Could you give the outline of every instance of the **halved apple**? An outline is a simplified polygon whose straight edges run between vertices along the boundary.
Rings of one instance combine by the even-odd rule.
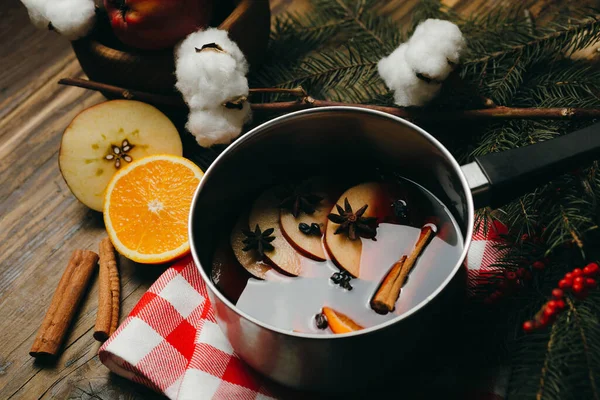
[[[314,223],[318,224],[322,233],[327,223],[327,217],[333,205],[334,197],[331,183],[323,179],[311,179],[313,193],[323,198],[322,199],[312,214],[301,213],[298,217],[294,217],[291,211],[285,209],[281,209],[280,214],[280,221],[282,233],[285,237],[296,249],[309,258],[319,261],[325,261],[327,258],[322,242],[322,235],[306,234],[300,231],[299,226],[302,222],[310,226]],[[338,191],[335,196],[339,195]]]
[[[248,230],[248,220],[249,214],[246,212],[240,215],[232,231],[230,238],[231,247],[235,256],[241,265],[252,275],[260,279],[265,279],[268,272],[273,268],[264,262],[255,250],[243,251],[242,249],[246,246],[243,242],[245,236],[241,230]]]
[[[327,223],[325,235],[325,246],[327,251],[335,264],[355,277],[359,277],[361,256],[362,252],[362,237],[352,241],[344,233],[334,234],[339,225],[329,220]],[[368,206],[362,217],[379,217],[384,206],[381,201],[385,198],[385,192],[384,188],[380,183],[374,182],[370,182],[357,185],[349,189],[341,195],[337,202],[343,208],[346,198],[355,212],[366,204]],[[335,206],[331,212],[337,213]]]
[[[78,200],[93,210],[102,211],[105,188],[116,171],[130,162],[149,155],[162,154],[182,155],[182,144],[178,131],[171,121],[160,111],[152,106],[138,101],[126,100],[114,100],[101,103],[86,109],[77,115],[63,133],[59,154],[59,167],[68,187]]]
[[[281,270],[291,275],[298,276],[301,271],[301,257],[299,254],[285,238],[282,232],[279,219],[280,211],[278,206],[280,202],[276,194],[280,191],[280,187],[274,187],[265,191],[257,198],[253,204],[249,215],[248,224],[251,227],[259,226],[263,231],[273,227],[275,239],[271,244],[275,249],[265,251],[265,256],[277,267]]]

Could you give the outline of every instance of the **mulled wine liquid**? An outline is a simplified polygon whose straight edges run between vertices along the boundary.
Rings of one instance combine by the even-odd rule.
[[[215,253],[212,272],[213,282],[240,310],[269,325],[291,331],[319,334],[333,334],[329,328],[319,329],[314,317],[326,306],[344,314],[363,327],[375,326],[405,313],[425,300],[437,290],[450,273],[463,250],[463,237],[450,211],[435,196],[420,185],[406,179],[399,179],[392,182],[385,182],[386,193],[378,199],[383,205],[384,215],[379,215],[376,240],[362,238],[362,251],[360,257],[360,277],[349,280],[351,290],[333,282],[331,276],[342,271],[332,260],[316,261],[301,255],[301,274],[297,276],[287,276],[276,268],[269,272],[264,280],[253,277],[240,265],[232,251],[228,236],[224,238]],[[411,271],[392,312],[385,315],[378,314],[371,308],[370,301],[393,264],[403,256],[411,253],[419,237],[421,227],[428,223],[436,225],[436,233],[419,257]]]

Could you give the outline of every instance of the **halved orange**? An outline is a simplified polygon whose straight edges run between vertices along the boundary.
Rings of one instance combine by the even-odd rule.
[[[334,333],[338,334],[351,332],[360,330],[365,328],[355,322],[345,314],[339,312],[332,309],[328,307],[323,307],[322,312],[326,317],[330,328]]]
[[[116,172],[106,189],[104,204],[104,219],[107,232],[117,251],[126,257],[137,262],[153,264],[166,262],[177,258],[188,252],[190,248],[188,238],[188,217],[193,195],[203,175],[203,171],[192,162],[182,157],[170,155],[152,155],[135,161]]]

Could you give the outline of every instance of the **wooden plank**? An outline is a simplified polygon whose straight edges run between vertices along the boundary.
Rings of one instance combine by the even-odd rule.
[[[19,104],[34,93],[48,81],[49,77],[59,72],[65,65],[73,60],[74,56],[71,50],[69,41],[54,32],[37,30],[30,22],[25,8],[19,0],[3,0],[0,9],[0,38],[1,44],[0,49],[0,110],[0,120],[10,112]],[[0,141],[2,141],[2,133],[0,133]]]
[[[0,175],[0,203],[17,188],[58,150],[62,132],[77,113],[90,106],[104,100],[100,94],[89,92],[73,87],[63,87],[56,84],[59,77],[81,75],[82,73],[76,61],[72,61],[62,70],[50,79],[31,96],[18,106],[0,122],[0,137],[5,135],[5,139],[0,144],[0,171],[12,171]],[[4,206],[0,205],[0,212]]]

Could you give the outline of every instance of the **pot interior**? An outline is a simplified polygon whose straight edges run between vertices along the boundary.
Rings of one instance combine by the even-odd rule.
[[[473,222],[471,195],[457,163],[437,141],[419,128],[405,121],[380,112],[350,107],[333,107],[297,112],[275,119],[256,128],[230,146],[208,170],[195,198],[191,215],[191,234],[192,248],[207,276],[210,276],[211,260],[218,234],[224,227],[231,228],[232,219],[265,187],[279,183],[291,176],[309,177],[324,172],[334,175],[381,166],[392,170],[426,188],[445,204],[453,215],[465,241],[463,257],[468,246]],[[456,264],[455,274],[462,260],[447,261]]]

